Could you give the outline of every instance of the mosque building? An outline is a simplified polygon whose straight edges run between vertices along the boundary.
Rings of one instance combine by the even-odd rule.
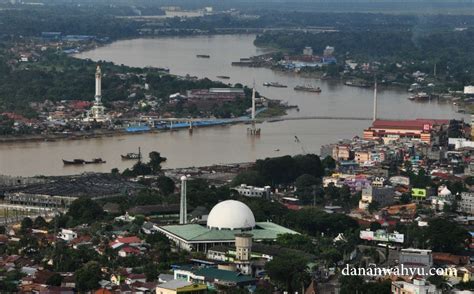
[[[186,224],[157,226],[156,229],[160,232],[164,234],[181,249],[189,251],[194,251],[205,252],[212,247],[220,245],[235,246],[237,237],[243,234],[252,236],[254,242],[269,241],[276,240],[278,235],[283,234],[298,234],[297,232],[269,221],[263,222],[256,222],[254,215],[250,208],[245,204],[239,201],[233,200],[226,200],[215,205],[210,212],[207,219],[207,224]]]

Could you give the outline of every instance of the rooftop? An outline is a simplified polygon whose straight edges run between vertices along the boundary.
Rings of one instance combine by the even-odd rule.
[[[196,241],[194,242],[203,241],[226,240],[230,241],[235,239],[235,235],[243,231],[239,229],[233,230],[222,230],[210,229],[205,226],[197,224],[188,224],[186,225],[171,225],[159,227],[161,229],[188,241]],[[270,240],[276,239],[278,235],[287,233],[292,234],[299,234],[296,232],[276,224],[269,222],[257,222],[253,229],[245,232],[252,234],[255,240],[272,239]]]

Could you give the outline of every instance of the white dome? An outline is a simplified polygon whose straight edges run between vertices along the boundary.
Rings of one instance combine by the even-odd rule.
[[[255,227],[255,219],[253,213],[247,205],[241,202],[233,200],[227,200],[222,202],[221,202],[214,206],[208,215],[207,224],[208,228],[233,230],[238,229],[249,229]]]

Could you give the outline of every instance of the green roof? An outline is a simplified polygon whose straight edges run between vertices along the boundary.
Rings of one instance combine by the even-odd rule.
[[[205,278],[214,280],[230,282],[241,283],[252,282],[256,280],[250,276],[241,274],[242,273],[231,271],[218,269],[216,268],[202,268],[197,270],[193,271],[194,274],[200,276],[204,276]]]
[[[187,224],[185,225],[171,225],[159,227],[162,229],[184,240],[197,242],[201,241],[234,240],[236,234],[242,233],[242,230],[224,230],[210,229],[205,226],[197,224]],[[253,230],[244,232],[252,234],[254,240],[275,240],[279,234],[299,234],[296,232],[271,222],[258,222]]]

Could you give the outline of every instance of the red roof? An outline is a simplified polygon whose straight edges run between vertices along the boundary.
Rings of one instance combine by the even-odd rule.
[[[372,128],[378,128],[395,129],[397,128],[404,129],[423,130],[424,126],[427,125],[431,126],[435,125],[448,124],[450,120],[428,119],[418,119],[414,120],[375,120],[372,125]]]
[[[141,251],[135,248],[131,247],[127,247],[129,246],[123,248],[119,251],[127,252],[125,253],[137,254],[141,253]]]
[[[141,239],[135,236],[130,236],[132,237],[120,237],[116,239],[116,242],[125,243],[123,244],[137,243],[141,243],[142,241]]]

